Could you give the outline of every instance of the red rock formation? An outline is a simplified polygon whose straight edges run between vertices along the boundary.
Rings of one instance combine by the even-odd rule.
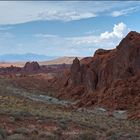
[[[28,72],[34,72],[40,70],[40,67],[38,63],[36,62],[27,62],[23,68],[23,71]]]
[[[136,32],[132,31],[120,42],[116,49],[110,50],[106,50],[100,49],[96,51],[93,57],[88,57],[80,61],[76,57],[71,67],[70,74],[62,78],[67,79],[67,84],[60,87],[65,87],[60,91],[65,93],[68,98],[80,99],[80,102],[76,105],[85,106],[90,106],[98,104],[105,106],[109,108],[118,109],[128,109],[138,105],[140,101],[140,34]],[[77,88],[81,86],[83,88]],[[74,92],[78,90],[78,92]]]
[[[73,62],[72,66],[71,67],[71,76],[72,84],[73,86],[80,85],[82,81],[81,77],[82,79],[81,75],[80,66],[80,62],[77,57],[76,57]]]

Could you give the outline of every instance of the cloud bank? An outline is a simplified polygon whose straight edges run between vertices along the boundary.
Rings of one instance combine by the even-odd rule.
[[[125,9],[117,11],[113,11],[111,14],[113,17],[117,17],[129,14],[135,12],[140,11],[140,6],[135,6],[137,7],[132,7]]]
[[[85,19],[92,18],[103,15],[111,15],[108,13],[112,13],[111,16],[116,17],[121,15],[125,15],[125,14],[134,12],[140,9],[140,7],[136,7],[140,2],[129,2],[105,1],[79,1],[81,2],[75,1],[58,1],[60,2],[54,1],[33,1],[0,1],[0,25],[11,24],[17,24],[41,20],[52,20],[69,21]],[[121,9],[119,11],[115,10],[117,9]]]
[[[39,42],[37,43],[44,45],[44,44],[47,46],[52,46],[50,47],[46,47],[46,51],[53,51],[55,48],[56,54],[62,55],[75,56],[79,56],[84,55],[82,56],[88,55],[92,55],[97,48],[111,49],[115,48],[116,45],[118,45],[119,41],[128,33],[130,29],[122,22],[119,23],[114,25],[114,26],[111,32],[107,31],[104,32],[97,36],[98,35],[90,35],[79,37],[63,37],[52,35],[45,34],[35,35],[39,40]],[[58,53],[61,52],[60,54]],[[55,55],[55,52],[54,53]]]

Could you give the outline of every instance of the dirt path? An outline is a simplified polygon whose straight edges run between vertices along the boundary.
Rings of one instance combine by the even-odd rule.
[[[24,97],[32,100],[35,101],[45,102],[51,104],[57,104],[66,106],[72,104],[72,102],[68,101],[60,100],[56,98],[50,96],[44,95],[41,91],[39,94],[33,93],[35,92],[30,92],[26,91],[23,89],[21,89],[13,87],[7,86],[6,89],[8,91],[15,95],[19,96],[23,96]]]

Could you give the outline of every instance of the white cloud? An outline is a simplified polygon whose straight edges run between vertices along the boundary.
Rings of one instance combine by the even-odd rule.
[[[1,25],[6,24],[15,24],[24,23],[32,21],[43,20],[58,20],[65,21],[78,20],[82,19],[91,18],[102,15],[109,15],[106,13],[112,13],[112,16],[116,16],[123,15],[127,13],[130,13],[136,9],[132,7],[134,7],[139,4],[140,4],[139,2],[120,2],[122,3],[115,1],[79,1],[81,2],[75,1],[45,1],[17,1],[0,1],[0,23]],[[120,13],[116,9],[120,8]],[[125,9],[123,8],[127,8],[128,9],[124,10],[121,11],[121,9]],[[113,13],[111,12],[114,11]]]
[[[47,34],[37,34],[33,35],[35,37],[46,38],[50,38],[59,37],[57,35]]]
[[[118,25],[115,24],[113,28],[113,30],[114,31],[110,32],[107,31],[101,34],[101,38],[105,39],[114,38],[114,37],[119,38],[121,38],[125,35],[123,34],[127,34],[125,33],[129,31],[128,30],[125,24],[121,22],[122,23],[116,24]]]
[[[111,14],[114,18],[115,17],[126,15],[134,12],[140,11],[140,6],[135,6],[137,7],[129,7],[129,8],[117,11],[113,11]]]
[[[90,12],[85,12],[71,11],[64,12],[52,11],[46,12],[48,11],[43,11],[43,12],[38,14],[38,18],[44,20],[62,20],[67,21],[76,20],[88,18],[94,17],[98,16],[94,13]]]
[[[112,26],[112,31],[106,31],[97,35],[90,35],[81,36],[77,37],[78,36],[72,37],[62,37],[58,35],[48,34],[35,34],[32,39],[34,41],[30,41],[31,38],[29,38],[25,41],[19,40],[12,34],[6,31],[0,31],[0,49],[3,54],[8,52],[13,53],[17,52],[20,53],[38,53],[47,55],[60,56],[86,56],[93,55],[94,51],[99,48],[110,49],[115,48],[115,47],[123,37],[127,34],[129,30],[127,26],[123,23],[122,22],[117,24],[115,24],[113,28]]]
[[[117,45],[116,43],[118,43],[118,41],[124,37],[129,31],[129,30],[125,24],[121,22],[122,23],[115,24],[113,28],[112,32],[108,32],[108,31],[102,33],[98,36],[90,35],[91,36],[79,37],[73,38],[73,42],[78,45],[86,44],[102,46],[102,47],[107,45],[109,47],[116,47],[114,46],[109,45]]]
[[[44,46],[44,49],[47,51],[44,53],[49,52],[53,52],[53,54],[61,55],[61,56],[65,55],[70,56],[81,56],[81,55],[85,56],[92,55],[96,49],[100,48],[109,49],[115,48],[123,37],[129,32],[129,29],[124,23],[120,22],[122,23],[115,24],[111,32],[108,31],[104,32],[97,36],[98,35],[88,35],[80,37],[63,37],[52,35],[48,35],[50,36],[44,34],[37,36],[39,37],[39,41],[38,44]],[[54,51],[55,49],[55,53]],[[52,47],[49,47],[50,46]]]
[[[6,1],[7,2],[1,1],[0,4],[0,24],[13,24],[24,23],[32,21],[43,20],[56,20],[67,21],[76,20],[93,17],[96,17],[96,11],[83,9],[80,5],[83,5],[78,2],[65,2],[61,1],[57,2],[53,1],[54,2],[45,2],[41,1],[41,2],[27,2],[19,1],[21,2],[15,1],[10,2]],[[87,7],[85,8],[88,8],[88,4]]]
[[[62,37],[58,35],[48,34],[36,34],[30,38],[27,38],[27,40],[19,40],[7,31],[0,32],[0,49],[2,54],[9,52],[12,53],[18,52],[19,53],[38,53],[47,55],[60,56],[92,56],[95,50],[99,48],[110,49],[115,48],[116,45],[118,45],[119,41],[127,34],[129,30],[127,26],[124,23],[120,22],[122,23],[115,24],[113,28],[112,26],[112,31],[107,31],[103,32],[98,35],[90,35],[70,37]],[[33,41],[30,40],[32,39]]]

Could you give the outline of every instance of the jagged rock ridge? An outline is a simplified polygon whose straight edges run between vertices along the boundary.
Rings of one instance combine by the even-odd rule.
[[[66,82],[61,84],[56,81],[56,85],[57,84],[61,92],[60,97],[73,98],[71,99],[80,100],[77,105],[80,106],[91,106],[99,104],[105,106],[109,108],[118,109],[127,109],[132,108],[137,106],[140,110],[140,34],[136,32],[131,31],[120,43],[115,49],[109,50],[100,49],[96,51],[93,57],[84,58],[80,61],[76,57],[73,63],[69,72],[63,76],[61,80]]]

